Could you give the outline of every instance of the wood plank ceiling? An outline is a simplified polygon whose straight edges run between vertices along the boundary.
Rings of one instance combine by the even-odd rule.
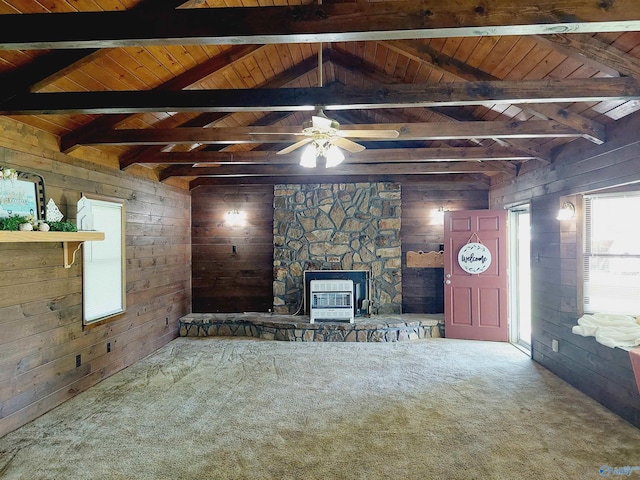
[[[190,188],[205,184],[270,183],[336,180],[413,180],[426,178],[467,183],[473,188],[486,189],[491,184],[555,161],[559,151],[571,142],[603,144],[616,128],[616,123],[640,109],[640,4],[637,0],[531,1],[524,6],[510,0],[486,0],[378,2],[235,0],[0,0],[0,115],[47,132],[64,152],[82,159],[110,158],[121,169],[146,167],[161,181],[180,179]],[[397,139],[354,139],[367,147],[363,152],[349,154],[339,167],[306,169],[298,165],[301,149],[285,156],[274,153],[299,139],[302,125],[320,107],[344,129],[397,129]]]

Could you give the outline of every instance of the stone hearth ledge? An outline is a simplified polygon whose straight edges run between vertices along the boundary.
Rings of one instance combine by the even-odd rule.
[[[426,338],[438,338],[444,336],[444,316],[440,314],[405,314],[363,317],[356,317],[355,323],[328,321],[317,321],[312,325],[308,316],[283,315],[255,312],[244,313],[191,313],[179,319],[179,337],[238,336],[259,338],[267,340],[309,342],[393,342],[415,340]]]

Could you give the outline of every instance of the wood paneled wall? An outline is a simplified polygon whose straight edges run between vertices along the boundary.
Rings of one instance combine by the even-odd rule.
[[[596,147],[581,142],[567,150],[548,168],[521,176],[510,182],[494,186],[490,194],[490,206],[497,208],[531,202],[532,320],[532,357],[551,371],[640,428],[640,400],[628,353],[621,349],[612,349],[598,343],[591,337],[586,338],[572,333],[571,329],[581,315],[581,292],[582,278],[580,252],[582,224],[579,210],[575,221],[559,221],[555,219],[559,207],[565,199],[576,200],[575,195],[620,185],[627,185],[640,182],[640,143],[636,134],[640,127],[640,115],[635,114],[621,122],[621,129],[611,133],[606,144]],[[559,352],[553,352],[551,345],[553,339],[559,340]]]
[[[256,185],[252,186],[203,186],[192,190],[193,296],[193,312],[235,312],[254,311],[265,312],[273,307],[273,185]],[[246,225],[241,227],[231,227],[225,224],[225,212],[236,209],[246,213]]]
[[[485,209],[488,204],[488,190],[476,190],[472,185],[461,183],[451,183],[445,184],[438,182],[409,183],[402,186],[402,209],[401,230],[402,252],[403,302],[402,309],[404,313],[442,313],[444,308],[443,269],[425,268],[407,268],[406,255],[408,251],[437,251],[444,242],[444,225],[434,218],[439,206],[451,211],[460,210]]]
[[[126,199],[127,312],[106,324],[82,329],[82,277],[81,258],[69,269],[63,268],[61,243],[0,243],[0,405],[0,436],[26,423],[116,372],[130,365],[176,337],[178,318],[190,312],[191,243],[190,238],[190,192],[129,175],[109,167],[102,167],[58,154],[37,155],[0,148],[0,164],[41,174],[45,179],[47,200],[51,197],[71,220],[75,215],[75,205],[82,191]]]
[[[219,186],[199,187],[192,191],[193,291],[193,312],[223,312],[266,311],[273,306],[272,282],[273,278],[273,185],[226,187]],[[433,213],[440,205],[451,210],[488,208],[488,190],[477,190],[477,184],[431,182],[403,184],[401,221],[403,293],[403,313],[442,313],[443,298],[442,269],[406,268],[406,252],[437,249],[444,243],[443,226],[434,222]],[[247,226],[229,228],[224,223],[225,212],[236,208],[247,212]]]

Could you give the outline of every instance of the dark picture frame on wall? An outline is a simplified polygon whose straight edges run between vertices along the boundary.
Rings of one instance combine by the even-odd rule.
[[[40,175],[34,173],[28,172],[17,171],[17,179],[13,180],[4,179],[0,181],[0,218],[15,215],[25,216],[32,215],[38,220],[44,219],[45,199],[45,187],[44,178]]]

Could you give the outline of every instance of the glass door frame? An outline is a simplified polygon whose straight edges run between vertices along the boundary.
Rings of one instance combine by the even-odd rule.
[[[530,246],[531,242],[530,225],[530,204],[524,204],[509,208],[509,256],[510,274],[509,278],[510,332],[510,342],[530,351],[531,347],[531,265]],[[528,228],[524,236],[521,228]],[[524,215],[526,215],[527,221],[523,226]]]

